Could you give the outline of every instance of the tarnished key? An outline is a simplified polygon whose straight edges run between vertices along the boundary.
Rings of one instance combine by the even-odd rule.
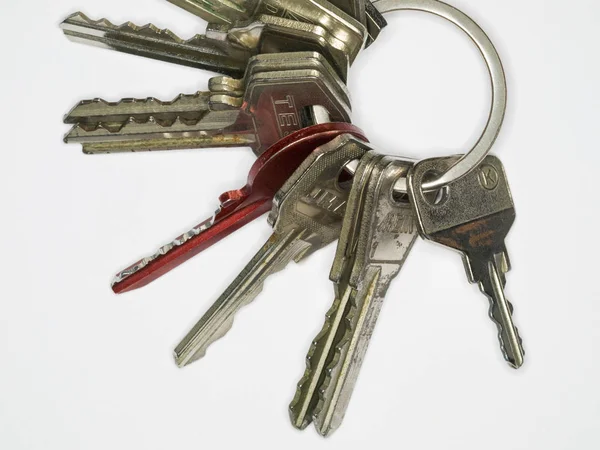
[[[496,156],[488,156],[477,169],[443,189],[434,201],[424,193],[420,187],[428,176],[443,173],[456,162],[456,158],[431,159],[418,163],[409,175],[409,192],[418,216],[420,233],[425,238],[461,252],[468,279],[472,283],[477,283],[490,302],[489,316],[498,327],[500,346],[504,357],[513,368],[518,368],[523,364],[524,352],[521,339],[512,319],[513,307],[505,296],[504,289],[506,282],[505,274],[510,270],[509,259],[504,241],[515,219],[515,209],[503,165]]]
[[[175,350],[175,358],[178,365],[182,367],[204,356],[207,348],[230,329],[236,312],[255,298],[262,289],[263,283],[268,276],[283,269],[292,260],[298,262],[338,238],[345,209],[348,193],[338,181],[342,170],[348,162],[361,157],[370,148],[363,142],[348,135],[342,135],[315,150],[290,178],[276,195],[269,220],[274,229],[272,236],[215,303],[192,329]]]
[[[82,13],[76,13],[68,17],[60,26],[71,40],[138,55],[214,71],[236,77],[242,76],[249,58],[257,54],[264,53],[316,50],[324,54],[331,62],[339,75],[346,81],[348,68],[360,51],[368,33],[362,24],[340,11],[331,11],[325,7],[329,3],[324,0],[293,0],[293,4],[300,4],[314,20],[308,23],[258,12],[248,20],[234,25],[209,24],[205,35],[197,35],[187,40],[181,39],[169,30],[163,30],[151,24],[138,26],[130,22],[120,25],[114,25],[106,19],[92,20]]]
[[[328,142],[339,135],[348,133],[362,140],[366,140],[360,129],[350,124],[342,123],[326,123],[306,128],[294,133],[279,141],[262,154],[250,170],[247,184],[241,189],[224,193],[219,199],[221,204],[214,216],[206,220],[149,256],[133,264],[116,275],[111,288],[116,293],[122,293],[143,287],[199,253],[263,214],[271,210],[274,195],[314,149]]]
[[[65,123],[75,125],[65,137],[66,143],[81,143],[85,153],[102,153],[237,146],[250,146],[256,154],[260,154],[283,137],[302,128],[300,114],[305,107],[317,104],[327,109],[333,122],[350,122],[349,94],[324,57],[316,52],[303,52],[295,55],[295,62],[290,64],[287,54],[259,55],[252,59],[245,80],[239,80],[217,77],[210,82],[211,91],[188,95],[181,95],[171,102],[162,102],[153,98],[145,99],[126,99],[112,103],[99,99],[81,101],[65,118]],[[280,70],[288,66],[294,70]]]
[[[393,191],[395,183],[406,176],[412,164],[408,161],[372,154],[363,158],[356,173],[330,277],[334,283],[335,297],[334,303],[327,313],[324,327],[314,340],[307,356],[307,367],[290,407],[290,416],[295,427],[304,428],[313,420],[319,433],[326,436],[338,428],[343,419],[385,296],[391,282],[399,273],[418,235],[413,211],[406,198],[394,198]]]

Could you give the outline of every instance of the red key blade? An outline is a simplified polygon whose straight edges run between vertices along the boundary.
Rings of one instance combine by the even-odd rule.
[[[366,141],[363,131],[351,124],[345,123],[328,123],[312,126],[295,132],[277,142],[261,155],[251,168],[246,186],[240,189],[227,192],[220,196],[221,206],[213,218],[208,219],[181,236],[171,243],[161,248],[154,255],[144,258],[117,274],[112,284],[113,291],[118,294],[143,287],[260,216],[271,209],[274,195],[299,166],[314,149],[327,143],[337,136],[348,133]]]

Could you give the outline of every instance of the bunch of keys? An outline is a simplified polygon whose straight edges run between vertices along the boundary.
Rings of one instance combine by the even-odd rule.
[[[397,277],[418,236],[461,252],[469,283],[476,283],[488,300],[504,358],[515,369],[523,364],[524,352],[520,335],[513,321],[513,308],[503,292],[510,264],[504,241],[515,219],[515,209],[502,162],[489,153],[500,130],[506,106],[506,83],[501,61],[491,41],[473,20],[452,6],[436,0],[168,0],[209,22],[206,34],[184,41],[171,32],[148,25],[141,27],[128,23],[117,27],[104,19],[93,21],[80,12],[69,16],[61,26],[71,40],[222,73],[209,81],[209,91],[180,96],[167,103],[154,98],[126,99],[112,103],[99,99],[80,101],[64,119],[73,126],[64,139],[68,143],[81,143],[86,154],[234,146],[249,146],[257,156],[245,186],[222,194],[215,214],[175,240],[116,274],[112,287],[116,294],[143,287],[265,213],[274,233],[175,349],[175,361],[181,368],[203,357],[208,347],[228,332],[238,311],[258,296],[268,276],[338,240],[337,249],[330,275],[334,288],[334,300],[321,331],[310,344],[305,370],[289,408],[292,425],[302,430],[312,422],[320,434],[326,437],[341,425],[389,285]],[[379,152],[371,147],[363,131],[351,124],[351,100],[346,84],[350,66],[362,50],[372,44],[386,24],[382,14],[397,10],[419,10],[436,14],[456,24],[471,37],[483,55],[492,80],[492,105],[487,125],[476,145],[467,154],[418,161]]]

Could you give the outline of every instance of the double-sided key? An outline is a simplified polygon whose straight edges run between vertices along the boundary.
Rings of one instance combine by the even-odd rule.
[[[81,101],[65,118],[65,122],[74,126],[64,139],[69,143],[81,143],[85,153],[100,153],[238,146],[250,146],[256,154],[260,154],[283,137],[302,128],[301,112],[308,106],[319,105],[325,108],[334,122],[349,122],[351,115],[348,90],[323,56],[315,52],[302,52],[293,54],[273,54],[256,56],[250,60],[246,76],[242,81],[220,76],[210,80],[210,92],[199,92],[193,95],[181,95],[171,102],[162,102],[153,98],[143,99],[126,99],[112,103],[99,99]]]
[[[504,292],[506,281],[505,275],[510,269],[509,259],[504,241],[515,219],[515,210],[510,190],[503,165],[496,156],[488,156],[477,169],[460,179],[451,183],[441,191],[436,199],[424,193],[421,187],[428,177],[443,173],[456,162],[456,158],[431,159],[420,162],[414,167],[409,176],[409,193],[417,214],[420,233],[425,238],[461,252],[468,279],[472,283],[476,283],[489,300],[490,305],[489,316],[497,326],[500,345],[504,357],[512,368],[518,368],[523,364],[524,352],[521,339],[512,319],[513,309]]]
[[[307,367],[304,375],[298,384],[296,395],[290,405],[290,416],[294,427],[305,428],[313,419],[319,433],[326,436],[339,427],[343,419],[383,302],[390,283],[399,273],[418,235],[413,211],[406,197],[394,197],[394,184],[401,178],[405,178],[413,162],[371,153],[363,158],[356,172],[330,278],[334,282],[335,300],[326,315],[324,327],[314,340],[306,358]]]
[[[246,186],[238,190],[230,191],[220,196],[221,205],[214,216],[204,221],[172,242],[162,247],[152,255],[137,262],[116,275],[112,287],[115,293],[127,292],[144,286],[186,261],[271,209],[274,195],[315,148],[328,142],[337,136],[348,133],[366,141],[361,131],[351,124],[339,123],[329,123],[308,127],[290,135],[275,144],[257,160],[251,169]]]
[[[175,358],[178,365],[182,367],[202,357],[211,343],[223,336],[231,327],[236,312],[255,298],[262,289],[263,283],[268,276],[283,269],[292,260],[298,262],[338,238],[345,210],[348,192],[340,182],[340,175],[346,164],[363,156],[370,148],[363,142],[349,135],[342,135],[315,150],[309,156],[276,194],[269,220],[274,230],[272,236],[175,349]]]
[[[249,58],[259,53],[288,52],[315,50],[326,56],[341,77],[346,80],[348,69],[362,48],[367,34],[364,25],[324,0],[288,0],[287,10],[281,9],[281,16],[273,15],[274,11],[263,11],[260,7],[254,10],[248,20],[238,21],[231,25],[215,23],[209,24],[205,35],[197,35],[188,40],[181,39],[169,30],[162,30],[153,25],[138,26],[129,22],[118,26],[105,19],[93,20],[81,13],[72,14],[61,25],[64,32],[72,40],[128,53],[213,71],[236,77],[242,76]],[[303,21],[295,20],[294,11],[302,13]]]

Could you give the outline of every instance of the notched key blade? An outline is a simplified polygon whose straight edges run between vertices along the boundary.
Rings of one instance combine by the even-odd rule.
[[[65,19],[61,26],[66,36],[72,41],[165,61],[212,71],[238,77],[243,76],[248,59],[253,55],[246,50],[234,48],[226,43],[210,39],[203,35],[196,35],[189,39],[182,39],[168,29],[161,29],[151,24],[140,26],[127,22],[121,25],[116,25],[105,19],[94,20],[79,11]]]
[[[205,356],[208,347],[223,336],[231,329],[236,313],[242,308],[254,300],[262,290],[266,279],[271,275],[282,270],[293,260],[298,258],[309,249],[310,243],[303,239],[307,237],[309,231],[295,229],[284,235],[274,234],[242,271],[229,287],[210,308],[175,349],[174,353],[175,361],[179,367],[183,367]]]

